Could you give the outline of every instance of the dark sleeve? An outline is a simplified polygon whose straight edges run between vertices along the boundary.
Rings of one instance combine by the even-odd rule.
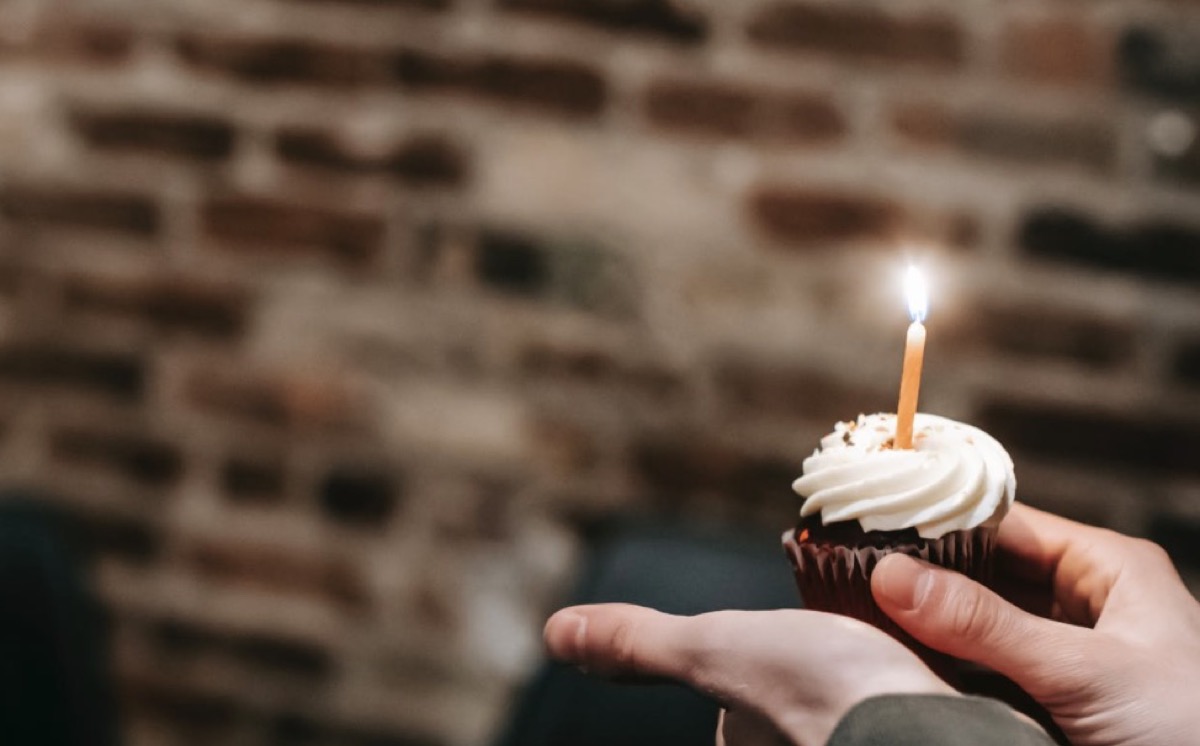
[[[933,695],[887,695],[867,699],[857,705],[841,720],[828,741],[829,746],[1054,746],[1054,741],[1039,729],[1020,719],[1005,705],[997,701],[983,698]]]

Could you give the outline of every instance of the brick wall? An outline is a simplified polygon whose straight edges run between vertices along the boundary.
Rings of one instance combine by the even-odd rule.
[[[905,320],[896,284],[906,254],[923,260],[935,288],[922,408],[985,426],[1014,451],[1024,501],[1165,542],[1192,571],[1200,567],[1200,159],[1200,9],[1184,0],[1073,2],[599,0],[0,0],[0,477],[40,488],[72,516],[109,615],[129,743],[479,744],[501,716],[512,687],[537,653],[539,623],[571,574],[581,524],[622,509],[783,527],[795,513],[788,483],[831,421],[893,406]]]

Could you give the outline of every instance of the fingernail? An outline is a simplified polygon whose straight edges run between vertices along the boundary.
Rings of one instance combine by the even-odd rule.
[[[545,630],[544,637],[551,656],[562,661],[576,663],[581,662],[584,639],[586,634],[587,618],[571,610],[563,610],[558,612],[548,620]]]
[[[924,563],[908,557],[892,560],[883,569],[878,589],[880,595],[895,607],[904,610],[914,610],[921,606],[930,592],[934,579],[934,572]]]

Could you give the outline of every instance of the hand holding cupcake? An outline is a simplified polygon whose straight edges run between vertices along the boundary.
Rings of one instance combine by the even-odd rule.
[[[798,585],[808,608],[843,613],[895,632],[891,622],[880,613],[870,594],[870,576],[877,562],[889,553],[904,553],[985,581],[990,576],[997,527],[1014,502],[1016,483],[1011,457],[995,439],[978,428],[934,415],[916,414],[912,449],[895,448],[896,417],[890,414],[861,415],[856,421],[838,423],[803,465],[803,474],[792,486],[802,499],[798,526],[784,534],[784,544],[795,570]]]

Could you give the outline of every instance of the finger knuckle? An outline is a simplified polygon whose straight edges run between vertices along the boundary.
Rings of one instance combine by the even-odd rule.
[[[691,643],[687,649],[684,664],[688,672],[688,678],[698,689],[707,690],[713,687],[713,679],[719,666],[714,665],[723,651],[734,649],[743,642],[734,631],[739,628],[736,623],[736,612],[714,612],[697,619],[703,622],[694,626]]]
[[[1169,554],[1162,546],[1150,540],[1138,538],[1129,538],[1127,546],[1129,553],[1145,564],[1156,566],[1168,566],[1172,564]]]
[[[1091,543],[1109,547],[1119,546],[1132,539],[1126,535],[1108,528],[1090,526],[1086,528],[1086,533],[1090,534]]]
[[[960,594],[951,607],[951,613],[949,617],[949,631],[957,637],[975,640],[987,639],[994,635],[996,626],[995,615],[984,597],[978,594]]]
[[[1143,551],[1148,559],[1160,563],[1166,564],[1171,562],[1168,552],[1159,544],[1149,540],[1141,539],[1140,544]]]
[[[616,623],[611,634],[609,646],[613,661],[619,668],[626,669],[635,668],[639,662],[637,638],[637,625],[635,621],[628,619],[622,619]]]

